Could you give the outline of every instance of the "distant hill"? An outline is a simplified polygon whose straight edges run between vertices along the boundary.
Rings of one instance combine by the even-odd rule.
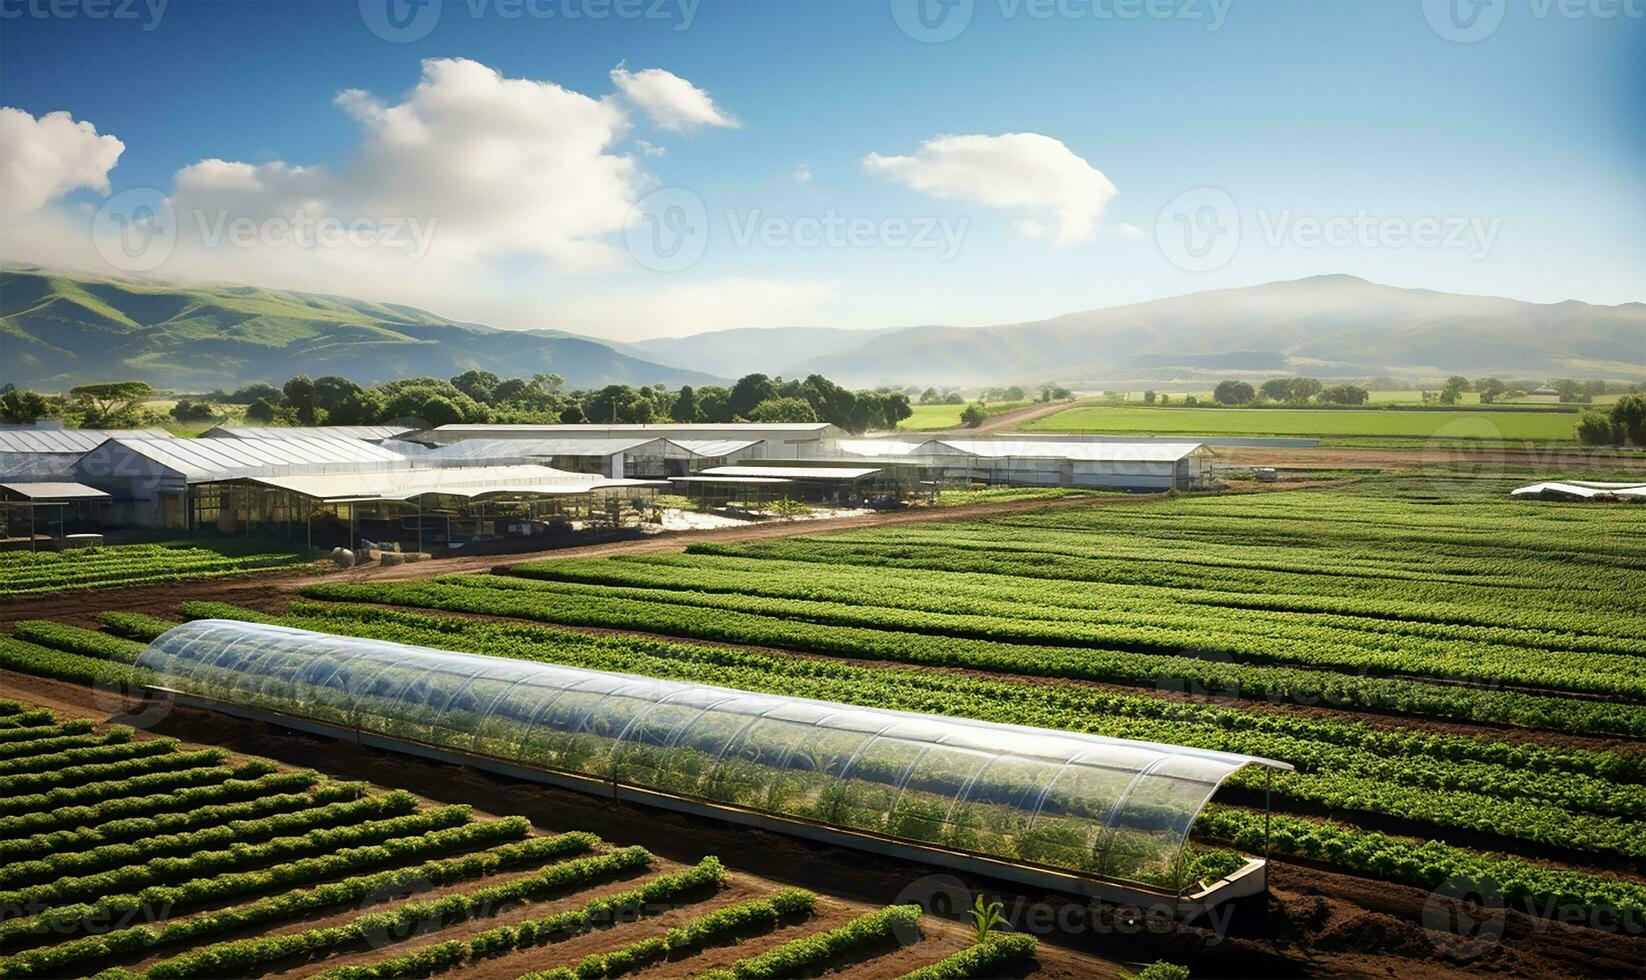
[[[854,349],[877,337],[896,332],[896,328],[875,330],[858,330],[838,328],[771,327],[767,328],[738,328],[703,332],[680,338],[658,338],[625,345],[631,350],[678,367],[737,377],[756,372],[789,377],[796,375],[798,368],[810,360]]]
[[[611,383],[693,385],[723,382],[722,376],[659,364],[591,339],[557,331],[505,331],[479,324],[453,321],[413,307],[228,284],[189,285],[92,278],[43,270],[0,270],[0,382],[53,390],[97,380],[136,378],[162,388],[197,390],[262,381],[279,383],[296,374],[347,376],[361,383],[416,376],[451,377],[470,369],[490,370],[505,377],[545,372],[562,374],[571,388],[587,388]]]
[[[824,352],[794,364],[792,373],[818,372],[844,383],[863,385],[890,380],[925,384],[1055,380],[1064,382],[1186,378],[1245,373],[1301,373],[1329,377],[1499,374],[1520,377],[1577,377],[1646,378],[1646,303],[1600,306],[1573,301],[1545,304],[1378,285],[1350,276],[1337,275],[1208,292],[1065,315],[1047,320],[977,328],[928,326],[880,332],[847,349]]]

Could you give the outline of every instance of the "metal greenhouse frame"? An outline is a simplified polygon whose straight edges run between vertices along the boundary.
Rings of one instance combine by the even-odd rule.
[[[1290,771],[1289,764],[1252,756],[856,706],[233,621],[203,619],[168,630],[149,645],[137,663],[154,675],[153,690],[186,703],[371,745],[895,856],[1118,901],[1173,904],[1186,914],[1265,887],[1264,860],[1251,858],[1239,872],[1191,894],[1186,880],[1188,832],[1201,809],[1225,778],[1249,764]]]

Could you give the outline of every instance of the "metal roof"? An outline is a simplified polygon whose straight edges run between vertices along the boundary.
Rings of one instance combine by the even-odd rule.
[[[34,501],[92,499],[105,500],[112,499],[110,494],[79,483],[63,482],[9,483],[0,483],[0,489]]]
[[[74,429],[0,428],[0,452],[73,454],[90,451],[111,438],[176,439],[172,434],[163,429]]]
[[[670,482],[679,483],[724,484],[792,484],[794,480],[783,478],[723,476],[699,475],[701,476],[672,477]]]
[[[455,423],[438,426],[433,431],[439,433],[458,433],[490,431],[531,433],[541,432],[547,435],[566,436],[588,435],[597,437],[611,432],[626,433],[649,433],[665,436],[670,432],[747,432],[752,433],[797,432],[819,432],[832,427],[832,423],[824,422],[805,423],[691,423],[603,424],[595,423],[573,424],[483,424]]]
[[[360,440],[295,438],[285,439],[135,439],[119,438],[108,440],[98,448],[98,454],[122,451],[144,458],[182,475],[187,481],[194,482],[344,466],[353,470],[411,465],[404,456]]]
[[[987,458],[1040,458],[1103,462],[1174,462],[1198,454],[1210,454],[1205,446],[1197,442],[1167,443],[1147,442],[1061,442],[1032,440],[956,439],[939,439],[926,442],[914,451],[914,455],[940,455],[951,453]]]
[[[693,455],[704,458],[720,458],[742,451],[759,444],[762,440],[754,439],[669,439],[676,445],[686,450]]]
[[[926,443],[893,439],[844,439],[836,441],[836,447],[841,453],[857,456],[898,456],[909,455]]]
[[[269,426],[225,426],[216,426],[202,434],[201,438],[268,439],[298,439],[329,438],[377,441],[389,439],[418,430],[412,427],[395,425],[352,425],[293,427]]]
[[[470,498],[511,493],[527,495],[563,495],[587,493],[599,489],[654,485],[650,481],[618,479],[570,472],[540,465],[516,465],[461,467],[344,473],[274,475],[250,477],[253,482],[320,500],[408,500],[422,495],[437,494]]]
[[[660,454],[669,452],[669,440],[655,437],[582,439],[568,438],[494,439],[470,439],[429,448],[418,443],[396,440],[389,446],[413,458],[436,460],[511,459],[563,456],[588,457],[605,457],[653,448]]]
[[[880,472],[879,468],[855,468],[828,466],[803,466],[760,465],[756,466],[729,466],[713,467],[703,470],[700,475],[732,477],[770,477],[803,480],[828,480],[849,481],[863,478]]]

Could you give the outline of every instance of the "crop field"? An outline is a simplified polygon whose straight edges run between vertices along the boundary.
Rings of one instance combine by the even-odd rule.
[[[200,547],[185,543],[161,543],[106,546],[58,552],[0,552],[0,598],[75,589],[84,589],[230,576],[296,564],[304,559],[290,552],[272,552],[242,547]]]
[[[913,406],[913,414],[898,424],[898,429],[916,431],[931,431],[957,429],[962,426],[961,414],[966,406],[962,404],[918,404]],[[984,409],[986,417],[1029,406],[1035,403],[1028,401],[1011,401],[987,404]]]
[[[250,977],[295,971],[337,980],[426,976],[450,972],[512,977],[593,978],[623,975],[777,977],[820,966],[866,968],[884,975],[972,976],[1034,955],[1034,939],[1005,933],[969,943],[957,929],[923,930],[919,905],[864,909],[729,871],[714,855],[683,864],[579,830],[542,834],[523,816],[491,817],[463,805],[431,805],[409,794],[211,749],[187,750],[174,739],[134,739],[131,729],[67,720],[7,700],[0,703],[0,909],[0,977],[98,976],[108,978]],[[76,653],[10,639],[8,653],[34,646],[37,657],[86,658],[85,638],[61,629],[32,634]],[[104,639],[101,652],[117,664],[131,651]]]
[[[1436,944],[1419,922],[1424,899],[1371,927],[1401,935],[1396,962],[1579,973],[1614,972],[1646,955],[1646,527],[1638,508],[1509,501],[1510,480],[1389,474],[1338,487],[1048,509],[821,534],[688,544],[684,550],[531,561],[490,574],[303,585],[291,599],[254,610],[212,601],[180,601],[169,618],[106,611],[100,631],[26,619],[0,640],[0,670],[110,689],[147,681],[135,663],[144,643],[181,619],[224,618],[779,694],[1267,756],[1294,764],[1291,774],[1248,769],[1227,781],[1194,826],[1193,873],[1214,879],[1234,848],[1262,854],[1267,830],[1279,882],[1304,874],[1440,895],[1478,890],[1518,922],[1501,945],[1470,953]],[[461,887],[355,907],[346,922],[305,911],[333,876],[215,900],[191,917],[136,927],[178,937],[165,955],[149,931],[121,941],[75,933],[11,945],[22,926],[0,921],[0,977],[121,970],[158,977],[315,971],[337,977],[424,975],[457,969],[490,976],[792,976],[838,969],[862,946],[860,975],[1024,975],[1028,937],[972,945],[920,919],[921,943],[887,954],[886,929],[909,929],[913,909],[842,909],[761,880],[742,890],[719,864],[637,858],[632,874],[691,875],[706,898],[611,928],[589,922],[591,896],[507,891],[510,881],[636,850],[573,835],[600,823],[485,842],[491,850],[570,838],[588,843],[549,862],[474,871]],[[416,833],[448,833],[498,822],[427,807],[365,812],[401,797],[151,739],[7,705],[0,713],[0,902],[32,901],[36,916],[104,913],[101,896],[260,874],[266,858],[215,858],[216,849],[317,861],[315,847],[363,847],[327,837],[389,820],[452,820]],[[673,947],[679,922],[717,922],[715,900],[735,908],[739,942]],[[245,933],[189,931],[237,910],[280,907],[286,926]],[[1324,928],[1281,890],[1268,908],[1304,935]],[[306,794],[267,812],[140,821]],[[1542,957],[1541,944],[1586,950],[1584,967]],[[284,781],[255,795],[217,788],[257,780]],[[284,821],[243,840],[228,827]],[[362,950],[380,927],[406,939]],[[374,864],[341,881],[393,874]],[[1352,949],[1385,956],[1386,937]],[[718,851],[736,866],[736,833]],[[509,896],[495,912],[488,888]]]
[[[1478,408],[1473,411],[1373,409],[1300,409],[1083,406],[1026,422],[1023,431],[1168,435],[1314,437],[1333,439],[1369,439],[1522,441],[1572,443],[1577,415],[1571,411],[1495,409]]]

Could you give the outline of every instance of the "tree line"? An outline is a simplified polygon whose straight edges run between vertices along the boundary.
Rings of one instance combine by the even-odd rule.
[[[410,420],[436,425],[455,423],[598,424],[763,422],[768,423],[830,422],[852,432],[893,428],[913,413],[907,393],[895,389],[849,390],[816,373],[799,380],[750,373],[727,386],[608,385],[597,389],[565,390],[562,376],[538,373],[528,378],[503,378],[489,371],[470,370],[450,379],[418,377],[365,386],[340,376],[294,376],[279,386],[261,382],[178,400],[168,414],[177,421],[206,421],[223,416],[220,405],[242,406],[248,423],[289,425],[396,424]],[[86,427],[134,427],[159,421],[143,404],[156,393],[144,382],[130,381],[77,387],[64,397],[8,387],[0,390],[0,417],[9,422],[31,422],[41,418],[58,418]]]

